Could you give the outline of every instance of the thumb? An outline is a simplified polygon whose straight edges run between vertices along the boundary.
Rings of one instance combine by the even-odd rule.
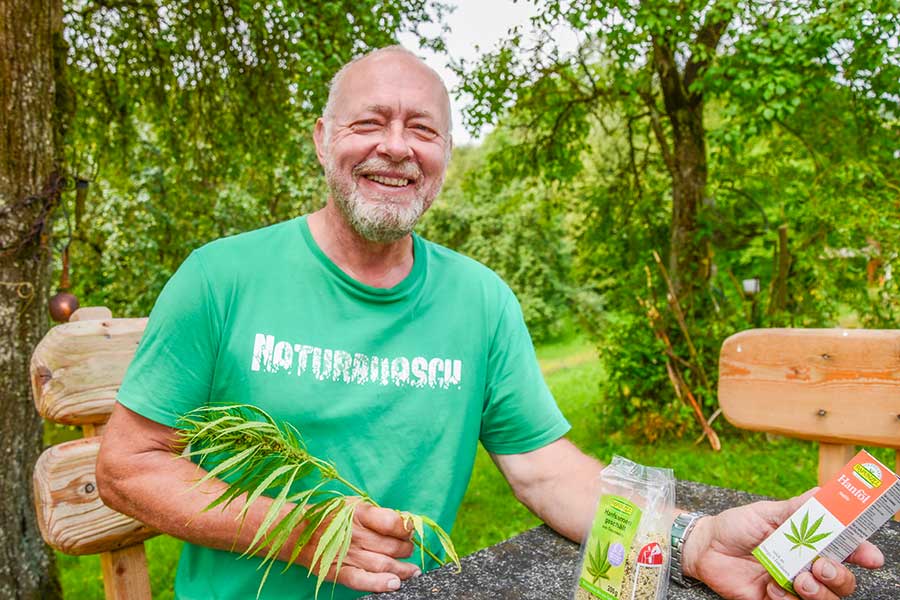
[[[774,525],[779,525],[785,521],[819,490],[817,486],[802,494],[786,500],[768,503],[764,503],[765,506],[762,511],[762,516],[768,521]]]

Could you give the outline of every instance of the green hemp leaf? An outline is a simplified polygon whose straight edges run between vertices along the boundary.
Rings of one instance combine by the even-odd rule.
[[[794,545],[791,549],[792,551],[802,547],[808,548],[815,551],[816,549],[815,544],[830,536],[832,532],[816,533],[825,515],[820,516],[810,527],[809,522],[809,512],[807,511],[802,520],[799,527],[799,529],[793,520],[790,520],[791,534],[785,533],[785,537]]]
[[[603,544],[599,543],[595,545],[593,551],[587,553],[587,560],[586,569],[596,583],[601,579],[607,579],[609,570],[611,566],[607,559],[609,546],[609,541]]]
[[[191,411],[179,420],[181,440],[188,448],[186,456],[196,459],[198,466],[208,469],[193,486],[194,488],[215,477],[224,480],[228,487],[203,510],[208,511],[218,506],[226,507],[237,498],[246,495],[246,499],[236,517],[242,527],[251,504],[264,494],[272,497],[272,502],[243,557],[261,556],[264,569],[257,594],[258,598],[270,572],[295,531],[299,532],[284,568],[286,572],[323,524],[308,571],[317,575],[316,598],[332,564],[337,578],[350,547],[355,512],[362,503],[379,506],[367,493],[340,476],[334,464],[310,454],[299,431],[289,423],[279,423],[263,410],[249,405],[213,405]],[[452,563],[460,570],[459,557],[449,536],[435,521],[425,516],[398,511],[409,529],[414,532],[412,540],[420,549],[423,570],[426,554],[441,565]],[[447,559],[440,558],[425,545],[425,526],[435,534]],[[305,477],[318,474],[318,479],[307,489],[294,489]],[[349,496],[325,486],[329,483],[342,484],[355,495]],[[293,507],[281,517],[287,507]]]

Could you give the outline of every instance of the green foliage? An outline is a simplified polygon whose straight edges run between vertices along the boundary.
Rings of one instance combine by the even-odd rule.
[[[666,365],[676,367],[708,415],[716,408],[715,380],[719,347],[728,335],[753,326],[833,326],[849,312],[853,322],[870,327],[896,327],[899,319],[895,274],[900,244],[900,183],[892,166],[899,146],[896,39],[900,36],[897,0],[852,0],[826,5],[816,0],[770,5],[734,0],[635,3],[614,1],[542,3],[529,31],[515,29],[494,52],[483,55],[477,63],[456,65],[464,80],[461,90],[476,98],[466,117],[473,129],[499,120],[500,126],[486,145],[485,168],[497,184],[508,187],[518,182],[552,181],[555,201],[550,209],[561,219],[571,256],[570,278],[561,285],[584,326],[598,342],[609,378],[602,417],[609,426],[630,428],[650,438],[692,430],[693,414],[676,396]],[[685,319],[680,324],[669,298],[671,293],[650,253],[655,250],[664,258]],[[560,27],[574,31],[583,42],[571,54],[558,51],[552,34]],[[703,192],[696,206],[685,204],[685,180]],[[760,293],[745,294],[741,280],[759,279]],[[704,155],[691,162],[686,150]]]
[[[262,556],[264,569],[259,588],[260,592],[272,568],[288,545],[294,532],[299,532],[284,567],[285,571],[293,564],[321,527],[309,569],[317,574],[316,597],[334,563],[336,577],[350,548],[355,512],[362,503],[379,506],[370,496],[340,476],[332,463],[309,454],[299,431],[289,424],[277,422],[261,408],[245,405],[201,407],[180,418],[179,424],[182,443],[191,450],[185,455],[208,469],[195,483],[194,488],[212,479],[224,479],[229,486],[203,510],[208,511],[242,497],[244,502],[236,517],[242,526],[251,506],[262,495],[272,496],[273,500],[243,556]],[[414,534],[413,542],[420,547],[423,567],[425,553],[440,564],[454,563],[460,569],[458,556],[448,534],[434,521],[426,516],[400,513]],[[447,558],[443,560],[425,546],[425,525],[435,533]],[[351,497],[328,486],[337,483],[357,496]],[[291,511],[281,517],[282,510],[292,505]]]
[[[71,247],[73,289],[83,303],[108,305],[117,316],[146,315],[164,283],[193,248],[218,237],[270,224],[308,211],[325,201],[320,171],[311,142],[311,129],[325,102],[329,80],[344,62],[369,49],[395,43],[398,32],[413,31],[425,46],[441,49],[443,39],[418,33],[422,25],[440,24],[448,7],[434,0],[347,1],[310,4],[296,0],[274,3],[245,2],[184,2],[165,0],[92,2],[65,0],[63,21],[68,50],[68,82],[61,82],[73,118],[66,130],[65,163],[70,174],[93,182],[86,206],[77,208],[74,198],[67,197],[67,223],[57,223],[58,239],[74,238]]]
[[[484,149],[462,149],[460,162],[465,174],[451,173],[440,196],[426,215],[418,231],[426,238],[472,257],[493,269],[510,285],[521,303],[525,319],[533,339],[539,342],[558,336],[562,331],[569,308],[566,302],[559,300],[569,295],[566,287],[569,265],[569,253],[561,215],[552,209],[556,189],[539,181],[529,179],[512,181],[506,186],[497,186],[485,169]]]

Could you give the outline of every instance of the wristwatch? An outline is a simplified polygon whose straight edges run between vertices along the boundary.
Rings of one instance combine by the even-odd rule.
[[[681,513],[675,519],[671,528],[671,555],[670,578],[683,587],[692,587],[700,583],[698,580],[685,576],[683,570],[683,548],[693,528],[698,520],[707,515],[701,512],[693,512],[689,513]]]

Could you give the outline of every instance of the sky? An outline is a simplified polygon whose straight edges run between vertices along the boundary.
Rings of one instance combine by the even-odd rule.
[[[456,59],[474,60],[482,53],[492,50],[506,35],[509,29],[517,25],[527,25],[530,17],[536,13],[536,7],[528,1],[496,0],[450,0],[446,3],[456,6],[456,10],[445,19],[451,30],[445,38],[449,55]],[[426,49],[420,49],[414,35],[404,34],[399,37],[401,43],[424,58],[428,64],[440,74],[451,93],[453,113],[453,138],[455,146],[477,142],[463,126],[462,109],[465,105],[465,99],[459,100],[454,99],[453,91],[460,81],[449,68],[449,56],[438,55]],[[562,45],[574,47],[574,40],[564,40]],[[481,131],[482,136],[487,132]]]

